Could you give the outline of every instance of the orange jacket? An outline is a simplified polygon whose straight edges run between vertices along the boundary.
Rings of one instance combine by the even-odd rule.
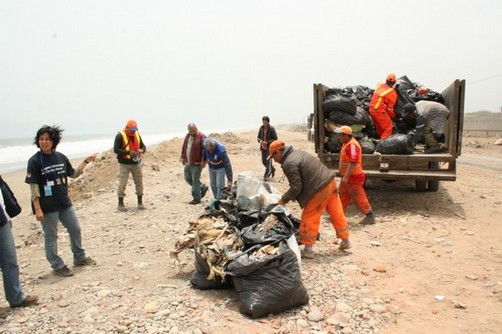
[[[394,107],[397,101],[397,94],[395,90],[384,83],[379,83],[376,88],[371,100],[369,107],[369,113],[378,112],[385,112],[392,119],[396,118],[395,117]]]
[[[343,145],[340,152],[339,168],[339,172],[342,177],[346,174],[348,167],[349,163],[356,163],[356,165],[352,172],[353,176],[364,174],[364,171],[362,167],[362,151],[361,147],[359,143],[355,138],[351,138],[351,140]],[[348,145],[350,150],[353,150],[350,155],[347,151]],[[356,157],[356,161],[352,160]]]

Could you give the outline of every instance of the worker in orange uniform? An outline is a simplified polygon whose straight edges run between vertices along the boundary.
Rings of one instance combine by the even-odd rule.
[[[369,107],[369,114],[372,119],[378,135],[379,135],[380,139],[384,139],[393,134],[393,120],[396,116],[394,111],[394,107],[397,101],[398,95],[393,87],[396,81],[395,75],[391,73],[386,77],[386,83],[379,83],[376,88],[371,100]]]
[[[304,150],[294,150],[292,146],[286,146],[283,140],[275,140],[270,144],[268,160],[274,157],[274,161],[280,164],[289,182],[289,188],[281,197],[277,205],[286,205],[289,201],[296,200],[302,209],[301,221],[299,229],[300,243],[305,246],[302,252],[302,258],[314,258],[313,246],[318,236],[321,216],[326,210],[330,214],[332,224],[335,229],[337,237],[342,240],[339,247],[340,250],[345,250],[351,247],[350,243],[348,226],[338,193],[334,174],[314,156]]]
[[[339,190],[340,198],[344,212],[352,199],[360,211],[365,214],[365,218],[359,223],[366,225],[371,224],[375,224],[375,218],[374,214],[363,187],[365,179],[365,174],[362,165],[362,150],[358,141],[352,137],[352,129],[348,126],[343,126],[335,128],[335,133],[338,133],[342,146],[340,153],[339,168],[339,172],[341,177]]]

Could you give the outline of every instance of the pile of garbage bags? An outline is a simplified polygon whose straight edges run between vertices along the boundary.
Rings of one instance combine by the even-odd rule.
[[[363,149],[365,154],[371,154],[377,152],[384,154],[412,154],[414,151],[414,147],[412,134],[404,135],[409,137],[407,139],[400,135],[380,141],[369,113],[369,106],[374,90],[366,86],[359,85],[339,88],[328,88],[325,92],[325,99],[322,105],[324,111],[325,119],[333,122],[338,125],[347,125],[352,127],[354,132],[354,137],[359,140],[362,145],[365,142]],[[444,100],[441,94],[430,89],[417,82],[412,81],[405,75],[398,78],[394,87],[397,93],[398,99],[394,108],[397,119],[403,115],[403,108],[406,103],[413,103],[423,100],[428,100],[438,102],[444,104]],[[339,153],[341,149],[341,144],[336,136],[332,136],[327,139],[324,147],[327,152],[335,153]]]
[[[171,255],[178,261],[178,254],[185,249],[194,249],[195,270],[190,281],[194,288],[203,290],[212,289],[235,289],[239,295],[240,312],[252,318],[257,318],[273,314],[308,303],[309,298],[301,277],[301,259],[297,239],[297,230],[300,222],[290,214],[285,207],[276,206],[278,193],[266,183],[255,178],[248,174],[240,174],[231,192],[226,190],[220,200],[213,200],[206,208],[206,212],[197,218],[189,222],[189,227],[176,243]]]

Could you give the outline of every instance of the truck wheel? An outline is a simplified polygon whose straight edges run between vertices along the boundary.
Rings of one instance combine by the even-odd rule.
[[[437,192],[439,188],[439,181],[437,180],[432,180],[428,181],[428,190],[432,192]]]
[[[415,187],[417,192],[423,192],[427,190],[427,181],[421,180],[415,180]]]

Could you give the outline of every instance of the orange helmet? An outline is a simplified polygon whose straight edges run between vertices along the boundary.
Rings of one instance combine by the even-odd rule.
[[[386,81],[393,83],[396,82],[396,78],[395,74],[392,73],[388,74],[388,75],[386,79]]]

